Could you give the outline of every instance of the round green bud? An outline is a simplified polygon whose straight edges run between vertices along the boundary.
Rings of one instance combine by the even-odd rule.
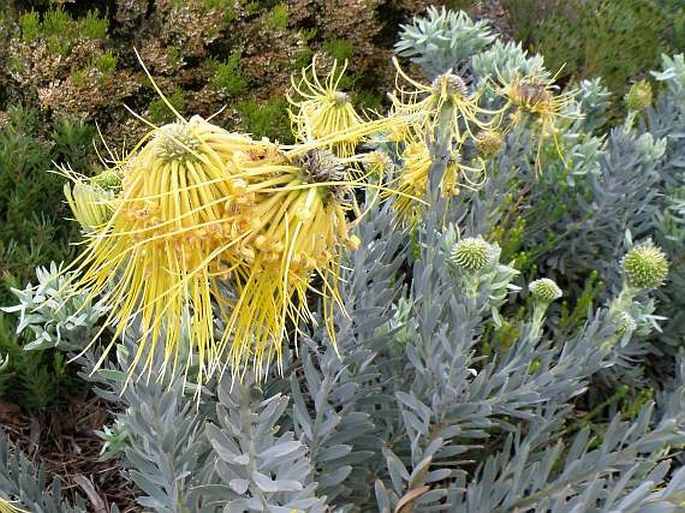
[[[652,102],[652,89],[650,83],[645,80],[641,80],[641,81],[634,83],[626,95],[625,100],[629,111],[640,112],[648,108]]]
[[[563,293],[559,286],[552,280],[547,278],[543,278],[541,279],[535,280],[530,283],[528,288],[532,296],[536,301],[544,303],[550,303],[562,297]]]
[[[664,253],[650,242],[632,248],[624,257],[622,261],[622,267],[629,285],[633,287],[645,289],[658,287],[662,285],[668,273],[668,262]]]
[[[471,272],[476,272],[485,268],[492,261],[493,250],[492,246],[485,241],[482,237],[471,237],[460,240],[453,246],[450,255],[450,260],[455,266],[464,271]]]

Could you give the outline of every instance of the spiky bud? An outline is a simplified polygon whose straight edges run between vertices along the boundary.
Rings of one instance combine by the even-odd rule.
[[[629,285],[636,288],[646,289],[658,287],[662,285],[668,273],[668,262],[664,253],[650,242],[632,248],[624,257],[622,261],[622,267]]]
[[[637,328],[637,323],[635,319],[632,315],[625,311],[619,311],[614,320],[616,324],[617,329],[617,333],[622,335],[626,333],[630,333],[634,332]]]
[[[500,152],[504,145],[504,138],[501,132],[494,130],[486,130],[479,132],[476,138],[476,146],[479,153],[484,157],[488,157],[496,155]]]
[[[115,193],[113,189],[108,190],[84,181],[76,181],[73,185],[65,184],[63,189],[65,197],[76,219],[86,232],[92,232],[105,225],[111,217],[113,210],[111,202],[115,198]]]
[[[468,92],[467,86],[461,77],[451,72],[447,72],[439,76],[433,81],[432,86],[433,94],[440,97],[447,99],[455,97],[463,98],[467,96]]]
[[[563,293],[559,286],[552,280],[547,278],[544,278],[535,280],[530,283],[528,288],[533,298],[540,303],[550,303],[562,297]]]
[[[626,95],[625,100],[629,111],[640,112],[648,108],[652,102],[652,89],[650,84],[647,80],[642,80],[633,84]]]
[[[464,271],[471,272],[477,272],[485,268],[491,262],[493,254],[493,248],[481,237],[469,237],[461,240],[454,245],[450,254],[450,260],[455,266]]]
[[[106,191],[116,191],[120,190],[122,180],[120,174],[113,170],[106,170],[92,178],[92,183],[96,185]]]

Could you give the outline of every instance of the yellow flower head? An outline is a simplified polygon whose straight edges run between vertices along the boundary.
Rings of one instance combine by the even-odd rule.
[[[221,129],[196,116],[187,121],[168,104],[179,120],[151,131],[112,171],[121,174],[121,188],[111,202],[111,214],[105,224],[87,234],[84,253],[68,269],[76,271],[70,283],[75,292],[85,288],[91,296],[104,295],[112,309],[102,328],[113,327],[113,342],[104,350],[103,360],[119,335],[133,330],[139,344],[129,372],[152,370],[155,354],[163,354],[164,368],[176,372],[181,354],[196,353],[199,383],[216,371],[230,367],[235,377],[253,365],[263,377],[269,363],[276,357],[281,368],[284,337],[297,332],[300,321],[317,321],[309,306],[312,296],[321,298],[324,325],[334,345],[333,308],[342,304],[338,287],[342,250],[357,248],[360,240],[349,233],[348,210],[360,215],[354,200],[353,188],[367,186],[364,175],[351,178],[347,165],[364,161],[359,157],[341,159],[332,152],[352,153],[359,140],[397,124],[396,118],[362,122],[354,112],[346,97],[336,91],[340,78],[333,70],[322,86],[312,65],[312,80],[304,72],[302,82],[296,88],[305,99],[297,104],[301,143],[282,148],[265,140],[260,141]],[[215,316],[225,319],[224,334],[215,337]],[[186,374],[193,360],[185,360]]]
[[[360,241],[349,233],[348,211],[354,206],[353,189],[366,183],[349,177],[347,166],[330,151],[311,144],[280,149],[267,141],[255,141],[243,135],[226,132],[196,116],[157,128],[117,167],[123,178],[108,222],[87,236],[85,251],[72,267],[81,272],[72,285],[106,297],[113,311],[104,324],[113,327],[114,339],[129,329],[136,329],[138,348],[131,369],[151,370],[154,354],[162,351],[165,367],[174,372],[188,340],[198,356],[198,381],[229,366],[236,375],[253,365],[262,376],[274,357],[282,367],[283,340],[303,321],[316,321],[309,305],[313,294],[320,299],[330,341],[335,342],[333,315],[335,305],[342,306],[338,287],[342,250],[356,248]],[[216,338],[214,320],[217,313],[226,319],[224,334]],[[226,284],[233,294],[224,294]]]
[[[292,78],[292,87],[301,99],[297,100],[288,99],[293,106],[291,113],[293,131],[298,141],[304,142],[326,137],[331,135],[353,130],[364,123],[361,117],[356,112],[348,94],[338,89],[347,66],[347,60],[338,70],[338,62],[334,60],[332,69],[323,82],[318,77],[316,67],[316,56],[310,66],[303,69],[298,83]],[[352,137],[329,146],[339,157],[349,157],[354,155],[356,147],[362,137]]]
[[[558,123],[560,119],[573,117],[565,112],[574,94],[570,92],[559,94],[555,94],[558,87],[554,85],[554,78],[550,79],[540,76],[529,76],[525,77],[516,77],[501,86],[498,91],[507,101],[507,107],[513,107],[514,111],[511,117],[512,125],[517,125],[523,123],[532,117],[536,125],[535,131],[538,139],[538,146],[535,159],[536,171],[540,173],[542,148],[549,139],[553,139],[558,156],[563,160],[565,156],[560,144]]]
[[[423,141],[407,145],[402,154],[403,164],[395,183],[396,191],[391,192],[396,196],[394,204],[400,218],[409,221],[415,221],[420,215],[420,205],[417,199],[423,198],[426,193],[429,177],[429,173],[433,164],[428,146]],[[464,164],[458,151],[454,150],[449,158],[439,185],[441,197],[448,199],[459,194],[461,187],[475,188],[482,184],[482,180],[485,175],[485,170],[483,162],[479,160],[479,167],[472,167]]]
[[[106,226],[88,235],[85,251],[73,266],[81,273],[74,283],[76,289],[87,288],[92,295],[105,294],[113,309],[105,324],[114,326],[114,339],[136,324],[138,332],[138,350],[131,369],[132,374],[145,355],[143,368],[150,369],[154,354],[161,349],[166,363],[173,362],[174,371],[186,324],[190,340],[199,355],[199,381],[206,374],[216,356],[213,343],[213,311],[212,298],[215,273],[226,273],[225,269],[213,269],[214,253],[219,246],[225,250],[226,240],[232,233],[236,205],[242,204],[244,193],[243,180],[235,176],[238,171],[232,160],[237,152],[266,153],[268,145],[218,128],[195,116],[189,122],[182,120],[153,130],[117,168],[123,175],[120,193],[114,202],[114,209]],[[239,237],[232,240],[233,245],[240,241]]]
[[[468,138],[475,139],[474,131],[493,129],[497,127],[501,121],[501,111],[494,111],[483,108],[479,105],[480,93],[470,94],[466,85],[460,77],[452,72],[448,72],[436,77],[430,85],[423,84],[409,77],[401,68],[396,58],[392,60],[397,69],[396,88],[397,92],[390,95],[396,115],[405,121],[408,133],[404,140],[418,141],[427,138],[435,142],[439,131],[443,136],[447,135],[454,145],[461,146]],[[399,84],[401,79],[408,83],[414,89],[408,90]]]
[[[245,175],[271,177],[263,181],[256,181],[248,188],[254,195],[254,201],[244,213],[245,222],[253,222],[251,231],[238,248],[225,256],[227,260],[237,262],[234,280],[237,298],[224,304],[228,319],[220,351],[227,351],[226,366],[230,366],[235,374],[244,372],[251,363],[262,377],[273,358],[281,367],[283,343],[290,329],[296,333],[301,321],[316,321],[308,305],[308,293],[312,292],[322,299],[324,320],[331,342],[335,343],[333,309],[336,304],[342,307],[338,286],[341,254],[344,248],[355,249],[360,241],[349,233],[346,214],[353,204],[353,187],[363,185],[350,179],[346,167],[327,149],[310,149],[304,152],[295,149],[266,159],[241,161],[239,165]],[[319,286],[312,287],[314,277]]]

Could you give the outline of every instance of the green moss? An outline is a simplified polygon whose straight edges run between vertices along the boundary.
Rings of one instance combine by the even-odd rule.
[[[267,137],[273,140],[277,140],[282,143],[293,143],[293,138],[290,128],[290,121],[287,110],[288,108],[288,102],[282,98],[273,98],[262,103],[258,103],[252,100],[241,101],[238,105],[238,110],[243,122],[245,129],[256,137]]]
[[[280,30],[284,30],[287,28],[289,12],[289,6],[285,3],[279,3],[272,8],[267,14],[265,20],[267,29],[275,31]]]
[[[109,26],[109,21],[105,18],[99,18],[97,11],[89,11],[85,17],[79,21],[79,33],[83,36],[89,39],[102,40],[106,38]]]
[[[41,24],[41,32],[46,37],[54,36],[61,37],[65,37],[69,31],[68,30],[71,19],[68,13],[60,6],[59,8],[49,10],[44,14],[42,23]]]
[[[296,55],[292,61],[289,67],[291,71],[299,72],[303,68],[310,64],[314,53],[308,46],[304,46]]]
[[[95,61],[94,66],[97,70],[106,75],[109,75],[115,71],[118,62],[118,58],[111,52],[108,51],[98,56]]]
[[[30,11],[20,16],[19,20],[19,24],[21,31],[21,37],[24,42],[30,43],[36,40],[40,31],[40,22],[38,14],[34,11]]]
[[[322,43],[321,49],[339,61],[350,60],[354,55],[354,47],[352,43],[348,41],[340,39],[333,40]]]
[[[75,70],[70,76],[72,83],[77,87],[81,87],[86,83],[88,72],[85,70]]]
[[[182,49],[176,46],[169,47],[167,54],[167,62],[174,67],[178,67],[182,66],[183,62],[183,53]]]
[[[365,90],[361,90],[354,93],[354,100],[356,104],[360,107],[364,109],[376,110],[380,110],[382,106],[383,96],[379,94],[372,91]]]
[[[229,23],[237,18],[236,5],[235,0],[202,0],[202,6],[206,9],[217,9],[221,10],[223,16],[222,23]]]
[[[240,60],[240,52],[234,52],[226,61],[222,62],[210,61],[209,66],[213,73],[212,80],[212,84],[217,88],[232,96],[237,95],[245,91],[247,85],[247,81],[244,75]]]

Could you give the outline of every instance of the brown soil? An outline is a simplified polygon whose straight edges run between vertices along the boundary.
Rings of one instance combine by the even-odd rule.
[[[32,461],[36,468],[43,466],[47,475],[47,481],[51,483],[55,476],[60,480],[65,498],[71,502],[76,494],[85,499],[93,513],[108,513],[115,502],[122,513],[140,511],[140,506],[135,505],[135,497],[140,493],[136,486],[121,472],[118,460],[98,461],[103,441],[95,433],[112,420],[111,405],[90,392],[86,398],[78,397],[60,409],[37,416],[26,413],[14,403],[0,402],[0,425],[7,436],[12,449],[19,449]]]

